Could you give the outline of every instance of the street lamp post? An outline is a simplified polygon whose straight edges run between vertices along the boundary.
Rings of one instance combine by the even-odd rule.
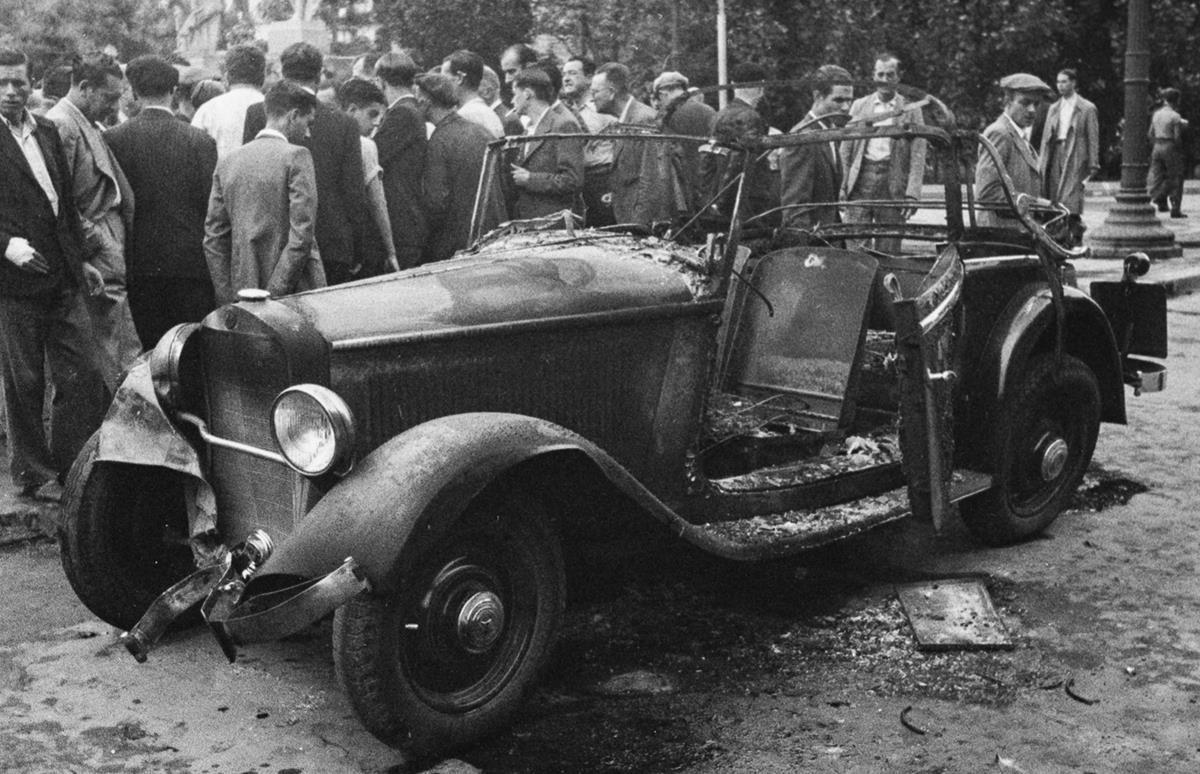
[[[725,0],[717,0],[717,41],[718,63],[718,84],[723,85],[728,84],[727,39],[727,24],[725,6]],[[720,108],[724,109],[729,101],[728,92],[722,88],[718,93],[718,103]]]
[[[1120,186],[1115,203],[1104,222],[1086,238],[1094,257],[1123,259],[1131,252],[1140,251],[1157,260],[1181,256],[1181,247],[1175,242],[1173,232],[1158,220],[1146,189],[1149,154],[1147,135],[1149,98],[1149,63],[1148,34],[1149,0],[1130,0],[1128,8],[1124,87],[1124,131],[1122,141],[1122,165]]]

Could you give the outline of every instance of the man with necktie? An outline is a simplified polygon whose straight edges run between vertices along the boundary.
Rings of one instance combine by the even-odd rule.
[[[1039,170],[1038,156],[1030,142],[1030,136],[1038,105],[1050,91],[1048,85],[1038,77],[1025,73],[1015,73],[1002,78],[999,84],[1005,93],[1003,113],[983,131],[983,135],[996,148],[1000,162],[1014,184],[1013,196],[1023,193],[1039,198],[1042,191],[1042,180]],[[984,206],[977,213],[977,224],[986,227],[1016,226],[1016,215],[1008,206],[1001,182],[1001,173],[990,155],[981,147],[975,171],[975,194],[977,203]]]
[[[838,203],[842,182],[840,158],[836,142],[798,145],[785,148],[780,157],[781,193],[783,227],[810,235],[823,225],[841,222]],[[790,133],[828,129],[840,124],[836,117],[847,114],[853,101],[853,83],[849,72],[840,66],[827,64],[817,69],[812,98],[812,107],[803,120],[791,128]]]

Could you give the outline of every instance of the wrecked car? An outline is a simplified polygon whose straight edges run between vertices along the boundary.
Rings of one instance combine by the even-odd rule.
[[[614,496],[687,543],[730,560],[751,561],[796,554],[911,515],[944,525],[958,514],[985,543],[1014,543],[1044,530],[1058,515],[1089,464],[1101,422],[1126,422],[1125,387],[1161,389],[1167,332],[1161,290],[1135,281],[1147,266],[1135,255],[1122,282],[1093,284],[1094,298],[1072,286],[1070,260],[1084,254],[1055,235],[1065,212],[1006,190],[1007,228],[979,227],[970,176],[976,154],[996,151],[930,99],[924,126],[860,124],[745,140],[717,196],[700,195],[680,160],[722,150],[702,140],[644,132],[612,139],[642,172],[619,181],[614,210],[637,218],[594,229],[569,213],[511,221],[508,159],[524,143],[581,143],[579,135],[506,139],[492,145],[481,176],[472,246],[449,261],[280,299],[251,289],[198,324],[179,325],[133,368],[69,476],[61,538],[64,569],[77,595],[99,617],[125,631],[124,644],[140,661],[173,622],[205,620],[230,660],[248,643],[282,637],[331,614],[337,676],[365,727],[386,743],[425,755],[467,746],[509,723],[546,662],[564,614],[568,538],[586,517],[592,530],[612,529],[597,498]],[[743,191],[765,155],[797,145],[894,136],[928,145],[927,194],[907,224],[833,224],[805,233],[778,225],[777,212],[750,210]],[[891,253],[870,244],[881,236],[900,241]],[[670,176],[643,187],[648,173]],[[506,221],[492,230],[485,212]]]

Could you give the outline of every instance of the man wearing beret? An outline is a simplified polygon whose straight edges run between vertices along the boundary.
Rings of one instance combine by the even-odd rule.
[[[1041,197],[1042,184],[1037,153],[1031,145],[1030,136],[1038,105],[1050,91],[1048,85],[1038,77],[1025,73],[1015,73],[1000,80],[1005,97],[1003,112],[982,134],[997,150],[1000,162],[1014,184],[1013,196],[1023,193],[1033,197]],[[1000,172],[988,151],[980,148],[975,174],[975,193],[978,204],[991,208],[977,211],[977,225],[988,227],[1016,226],[1016,215],[1009,209],[1002,185]]]

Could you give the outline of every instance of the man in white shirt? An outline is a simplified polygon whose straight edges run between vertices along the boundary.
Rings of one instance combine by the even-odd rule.
[[[265,55],[256,45],[238,45],[230,49],[226,55],[225,67],[228,92],[203,103],[192,118],[192,125],[206,131],[217,142],[218,160],[234,149],[242,145],[247,108],[263,101],[262,87],[265,79]]]
[[[612,212],[610,177],[613,167],[613,142],[607,139],[592,139],[584,147],[584,185],[582,193],[586,210],[586,225],[594,227],[616,223]],[[591,98],[592,79],[596,69],[594,62],[582,57],[573,57],[565,62],[562,69],[562,86],[559,94],[561,103],[573,113],[581,127],[589,134],[602,134],[607,127],[617,122],[616,116],[598,112]]]
[[[3,383],[11,474],[22,496],[55,499],[61,495],[61,481],[80,449],[99,425],[108,403],[91,322],[82,296],[104,290],[100,271],[84,260],[84,238],[78,214],[71,200],[71,173],[57,129],[50,120],[32,115],[26,108],[31,89],[27,57],[18,51],[0,49],[0,181],[0,320],[0,379]],[[48,437],[43,413],[48,365],[54,392]]]
[[[463,118],[484,128],[496,139],[504,136],[504,125],[500,118],[479,94],[484,65],[482,58],[478,54],[461,48],[444,59],[441,66],[441,73],[452,78],[456,84],[456,93],[459,105],[458,112]]]
[[[920,198],[925,164],[926,141],[883,137],[842,142],[840,150],[843,171],[842,196],[847,201],[875,200],[918,202]],[[874,66],[875,92],[856,100],[850,108],[850,122],[874,126],[919,125],[924,123],[920,109],[908,110],[909,101],[895,89],[901,78],[901,63],[894,54],[883,52],[876,56]],[[870,223],[903,224],[913,210],[891,206],[865,205],[845,207],[845,220],[849,223]],[[891,254],[899,254],[902,241],[898,238],[881,238],[874,240],[873,248]]]
[[[1081,217],[1084,201],[1084,184],[1100,169],[1098,118],[1097,106],[1077,93],[1077,72],[1072,69],[1063,69],[1057,74],[1056,85],[1060,98],[1049,107],[1039,157],[1039,170],[1043,178],[1043,195],[1052,201],[1065,205],[1071,212],[1072,227],[1078,237],[1082,236],[1083,227]]]

